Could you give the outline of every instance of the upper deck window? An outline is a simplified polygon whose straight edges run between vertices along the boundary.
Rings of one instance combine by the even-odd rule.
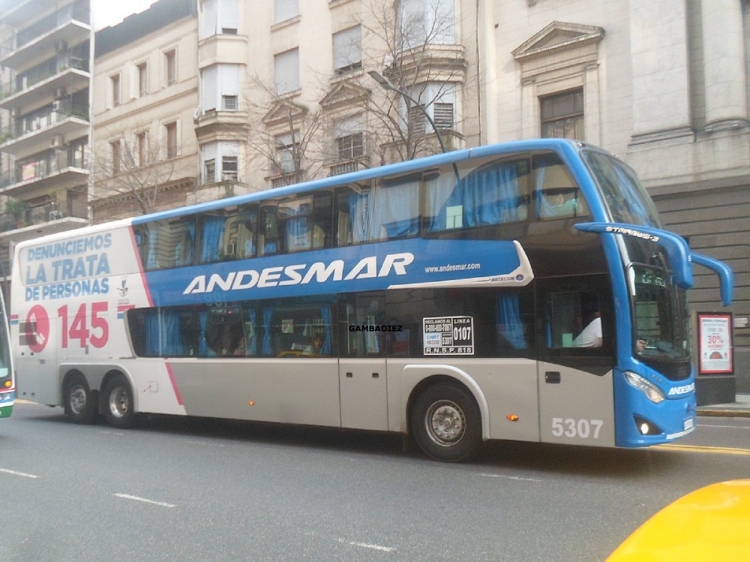
[[[556,155],[539,155],[534,159],[535,179],[535,200],[537,212],[537,218],[543,219],[568,218],[589,215],[590,211],[577,184],[568,169]]]
[[[526,220],[528,214],[530,171],[529,158],[511,160],[495,161],[476,167],[461,177],[458,182],[452,169],[445,171],[425,182],[425,224],[428,232],[483,227]]]
[[[613,221],[624,223],[661,228],[661,222],[658,216],[655,206],[633,171],[623,163],[612,157],[597,151],[585,150],[581,154],[588,165],[603,195]]]

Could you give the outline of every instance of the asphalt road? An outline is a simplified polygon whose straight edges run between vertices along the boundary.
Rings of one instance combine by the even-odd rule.
[[[103,424],[80,426],[66,422],[60,409],[25,403],[17,405],[12,418],[0,420],[0,549],[3,561],[98,561],[110,558],[151,561],[296,561],[440,561],[601,561],[646,518],[681,495],[712,482],[750,477],[750,419],[700,418],[696,432],[676,445],[647,450],[609,450],[516,443],[491,443],[475,462],[455,465],[432,462],[415,451],[403,452],[399,436],[156,416],[130,431],[116,431]]]

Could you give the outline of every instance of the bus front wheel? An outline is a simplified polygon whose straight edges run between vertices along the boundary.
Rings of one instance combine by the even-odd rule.
[[[88,424],[92,422],[96,414],[96,406],[95,399],[84,376],[79,373],[73,373],[67,377],[63,385],[64,409],[65,413],[74,423],[83,424]]]
[[[132,427],[135,422],[135,416],[132,390],[128,381],[123,375],[116,375],[105,384],[102,395],[103,403],[103,413],[106,420],[110,425],[116,428],[124,429]]]
[[[417,397],[412,410],[411,425],[415,440],[424,453],[436,460],[450,462],[466,460],[476,453],[482,441],[481,432],[481,415],[475,400],[468,390],[449,384],[437,384],[428,388]]]

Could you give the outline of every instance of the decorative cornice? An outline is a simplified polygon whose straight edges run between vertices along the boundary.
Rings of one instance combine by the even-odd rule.
[[[287,100],[281,100],[275,104],[267,114],[262,118],[262,122],[267,126],[273,126],[288,121],[290,118],[294,121],[303,117],[308,113],[308,109],[303,106]]]
[[[322,99],[319,103],[324,110],[331,110],[343,106],[349,106],[361,103],[369,98],[371,91],[363,87],[356,84],[346,83],[339,83],[332,88]]]

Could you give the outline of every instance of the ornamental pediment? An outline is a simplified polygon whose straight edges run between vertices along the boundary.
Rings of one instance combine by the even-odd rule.
[[[305,107],[287,100],[281,100],[275,104],[267,114],[262,119],[263,123],[268,126],[272,126],[284,122],[293,122],[305,116],[308,111]]]
[[[344,106],[350,106],[360,104],[369,97],[370,91],[363,87],[355,84],[347,83],[338,83],[321,99],[320,104],[324,110],[329,110]]]
[[[575,49],[586,45],[598,43],[604,36],[604,29],[600,27],[554,21],[550,24],[527,40],[512,52],[515,59],[521,61],[535,57],[545,57],[564,50]]]

